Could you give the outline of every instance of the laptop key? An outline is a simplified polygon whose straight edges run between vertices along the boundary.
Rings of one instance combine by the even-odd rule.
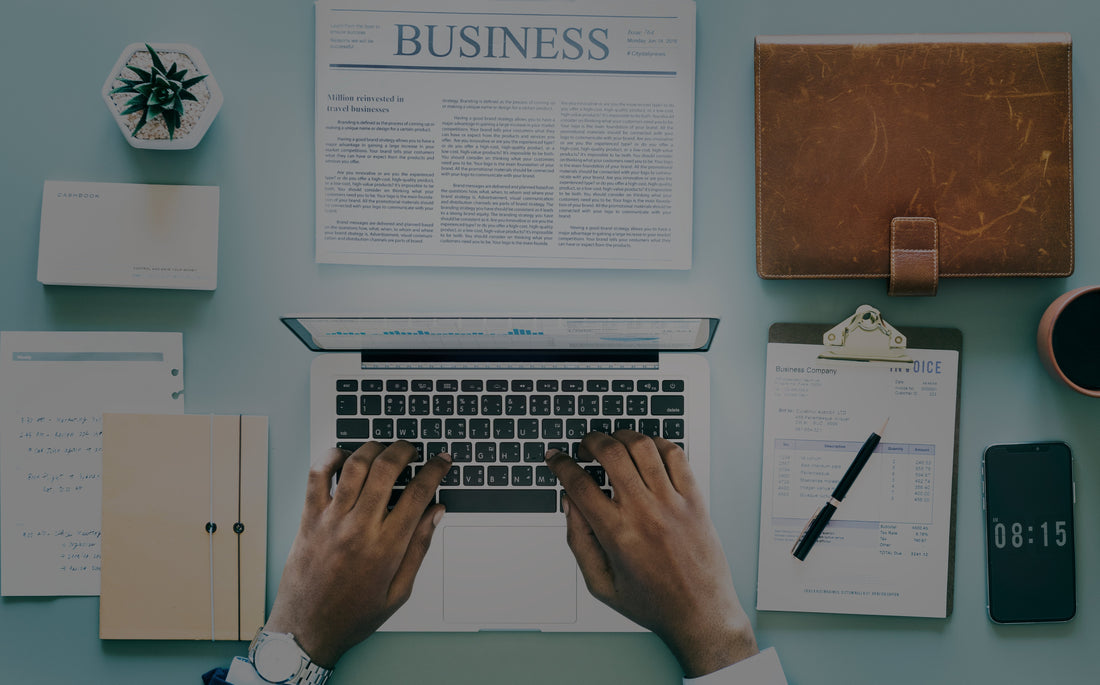
[[[607,380],[601,379],[591,379],[587,381],[586,386],[588,392],[607,392],[609,388],[609,384]]]
[[[431,414],[432,402],[431,397],[427,395],[410,395],[408,399],[408,413],[411,415],[427,415]]]
[[[433,388],[433,382],[429,379],[425,379],[421,380],[411,380],[411,388],[413,392],[431,392]]]
[[[647,419],[639,419],[639,432],[650,437],[657,437],[661,436],[661,423],[659,419]]]
[[[355,395],[337,395],[336,410],[337,415],[355,415],[356,413],[357,404]]]
[[[426,440],[439,440],[442,436],[442,420],[438,418],[425,418],[421,420],[420,437]]]
[[[468,434],[470,438],[475,440],[482,439],[487,439],[491,438],[491,424],[489,419],[482,419],[470,419],[468,426]]]
[[[542,436],[544,439],[551,440],[561,439],[563,435],[563,421],[560,419],[543,419],[541,423],[542,429]]]
[[[656,395],[651,398],[650,406],[652,414],[657,416],[670,415],[684,415],[684,396],[680,395]]]
[[[571,440],[579,440],[587,434],[588,430],[587,419],[566,419],[565,437]]]
[[[535,486],[548,487],[556,486],[558,482],[556,477],[549,467],[542,465],[535,467]]]
[[[419,437],[418,428],[418,419],[403,419],[396,420],[396,436],[398,439],[411,440]]]
[[[436,380],[436,388],[437,392],[457,392],[459,388],[458,380]]]
[[[532,485],[533,478],[532,466],[516,466],[512,468],[511,479],[511,485],[520,487]]]
[[[499,443],[499,461],[503,463],[519,462],[521,458],[521,443],[508,441]]]
[[[367,379],[361,381],[361,390],[364,392],[380,392],[384,389],[383,381],[379,379]]]
[[[444,423],[445,427],[445,437],[449,440],[462,439],[466,438],[466,419],[446,419]]]
[[[486,470],[486,484],[493,487],[506,486],[509,482],[509,467],[505,466],[489,466]]]
[[[515,438],[515,423],[513,419],[493,419],[493,437],[498,440],[508,440]]]
[[[521,416],[527,414],[527,397],[524,395],[508,395],[505,399],[505,414],[512,416]]]
[[[529,414],[533,416],[545,416],[551,414],[551,396],[547,395],[533,395],[529,397]]]
[[[604,395],[602,399],[602,414],[606,416],[618,416],[623,414],[624,406],[623,396],[619,395]]]
[[[478,487],[484,485],[484,467],[477,465],[469,465],[463,467],[463,471],[462,475],[463,485],[470,487]]]
[[[531,380],[521,379],[511,380],[511,390],[514,392],[531,392],[534,388],[534,382]]]
[[[554,397],[554,409],[553,413],[558,416],[567,416],[575,414],[575,397],[571,395],[559,395]]]
[[[490,442],[479,442],[475,444],[475,460],[478,462],[494,462],[497,460],[496,449],[496,443]]]
[[[547,379],[545,380],[538,380],[536,383],[536,390],[539,392],[557,392],[559,387],[558,380]]]
[[[339,448],[353,453],[362,446],[365,442],[353,441],[340,441],[335,445]]]
[[[616,419],[614,423],[614,431],[625,430],[636,431],[636,423],[635,419]]]
[[[618,379],[611,382],[611,389],[615,392],[634,392],[634,381],[627,379]]]
[[[465,379],[461,381],[461,390],[464,392],[481,392],[483,389],[483,381],[479,379]]]
[[[557,491],[553,489],[440,489],[439,494],[439,501],[445,505],[449,513],[551,513],[557,510]]]
[[[473,455],[473,447],[471,442],[460,441],[462,442],[452,442],[450,453],[452,457],[452,462],[468,462],[472,461]]]
[[[452,465],[440,483],[441,486],[458,486],[461,482],[460,467],[456,465]]]
[[[353,379],[342,379],[336,381],[336,388],[338,392],[356,392],[359,387],[358,381]]]
[[[394,433],[394,425],[392,419],[374,419],[373,424],[372,437],[376,440],[392,440]]]
[[[406,412],[406,398],[402,395],[386,395],[384,403],[384,410],[386,415],[404,415]]]
[[[606,475],[603,466],[593,465],[583,467],[601,487],[602,486],[606,485]]]
[[[636,416],[648,414],[648,397],[644,395],[631,395],[626,398],[626,411],[627,415]]]
[[[487,380],[485,386],[487,392],[504,392],[508,391],[509,385],[507,380]]]
[[[545,460],[546,446],[544,442],[528,442],[523,444],[523,462],[541,463]]]
[[[359,399],[359,413],[363,415],[380,415],[382,412],[382,397],[378,395],[362,395]]]
[[[369,428],[369,419],[337,419],[337,437],[342,439],[345,438],[362,438],[369,439],[371,436]]]
[[[599,396],[593,395],[582,395],[577,398],[577,413],[581,415],[598,415],[600,412],[600,400]]]
[[[386,390],[389,392],[408,392],[408,381],[404,379],[388,379],[386,382]]]
[[[684,380],[664,380],[662,383],[662,391],[669,393],[677,393],[684,392]]]
[[[529,418],[521,418],[516,420],[516,435],[519,439],[526,440],[539,438],[539,423],[537,419]]]
[[[435,395],[432,400],[432,414],[439,416],[446,416],[454,414],[454,395]]]
[[[684,421],[681,419],[665,419],[663,422],[663,437],[669,440],[682,440],[684,437]]]
[[[581,392],[584,388],[584,383],[580,380],[562,380],[561,387],[562,391],[567,392]]]
[[[660,383],[656,380],[639,380],[637,384],[637,388],[639,392],[658,392],[660,389]]]
[[[491,416],[501,415],[503,411],[503,395],[483,395],[481,398],[481,415]]]
[[[609,434],[612,432],[612,425],[610,419],[594,418],[589,421],[589,432],[599,432]]]
[[[428,442],[426,446],[427,456],[435,456],[441,453],[448,452],[448,446],[446,442]],[[452,461],[455,461],[453,455],[452,456]]]
[[[457,415],[476,415],[478,412],[478,395],[459,395],[457,398]]]

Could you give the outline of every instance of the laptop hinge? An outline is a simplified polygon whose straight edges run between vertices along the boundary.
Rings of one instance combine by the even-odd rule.
[[[403,350],[361,352],[362,368],[610,368],[658,368],[659,353],[655,351],[625,351],[619,352],[597,351],[542,351],[520,350],[476,351]]]

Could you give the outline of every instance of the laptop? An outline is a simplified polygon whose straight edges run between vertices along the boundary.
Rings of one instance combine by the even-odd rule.
[[[319,352],[311,367],[311,455],[338,445],[351,451],[369,439],[385,443],[403,439],[417,446],[418,458],[396,483],[394,499],[427,456],[447,450],[454,462],[436,497],[447,506],[409,600],[383,627],[395,631],[539,630],[546,631],[636,631],[642,629],[590,596],[566,540],[560,486],[544,463],[544,453],[552,447],[575,455],[580,439],[592,429],[609,433],[626,427],[682,444],[704,496],[709,496],[709,371],[704,352],[709,348],[719,319],[704,317],[523,317],[290,315],[281,319],[312,351]],[[610,497],[614,487],[597,463],[583,465]]]

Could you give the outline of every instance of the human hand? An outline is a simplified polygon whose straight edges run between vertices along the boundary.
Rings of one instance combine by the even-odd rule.
[[[699,677],[759,652],[750,624],[736,596],[726,559],[683,451],[672,442],[630,431],[618,431],[612,436],[591,432],[580,442],[580,460],[597,460],[605,469],[615,494],[609,499],[592,478],[566,454],[554,451],[547,454],[547,463],[564,487],[568,542],[591,593],[606,604],[661,637],[675,655],[688,677]]]
[[[416,455],[415,447],[401,440],[386,447],[372,440],[351,454],[335,448],[311,464],[300,528],[288,556],[273,609],[265,627],[271,631],[292,633],[313,662],[331,669],[345,652],[377,630],[410,596],[414,580],[445,507],[439,504],[429,506],[436,488],[450,467],[450,455],[437,455],[426,462],[406,488],[391,511],[386,510],[397,477]],[[332,476],[340,474],[335,490],[331,495]]]

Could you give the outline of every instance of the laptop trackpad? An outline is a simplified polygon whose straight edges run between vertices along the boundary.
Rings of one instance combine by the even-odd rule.
[[[576,562],[566,543],[564,526],[446,526],[443,537],[444,567],[444,621],[450,623],[499,623],[503,624],[574,623],[577,617],[577,573]]]

